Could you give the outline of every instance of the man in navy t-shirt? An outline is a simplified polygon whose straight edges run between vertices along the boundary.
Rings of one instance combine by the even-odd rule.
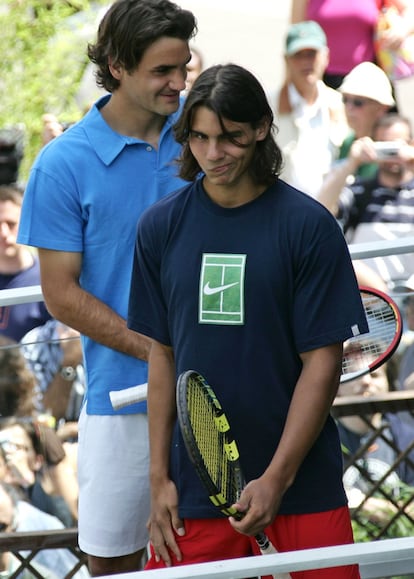
[[[38,257],[26,247],[16,243],[18,227],[20,220],[23,192],[16,184],[0,185],[0,289],[7,289],[31,286],[40,284],[40,274]],[[27,332],[35,327],[45,324],[51,317],[43,301],[37,302],[12,305],[0,307],[0,333],[19,342]]]
[[[147,567],[151,568],[244,556],[259,552],[252,537],[264,529],[278,550],[284,551],[352,542],[350,519],[342,482],[342,461],[337,429],[328,412],[339,385],[343,340],[368,330],[349,253],[342,233],[334,217],[317,202],[278,179],[282,157],[271,133],[273,116],[260,83],[248,71],[236,65],[215,66],[200,74],[188,96],[174,133],[183,147],[180,165],[180,177],[193,182],[150,207],[140,220],[132,278],[128,322],[129,327],[153,339],[149,360],[149,414],[152,504],[149,527],[153,552]],[[242,467],[249,482],[235,507],[246,515],[241,521],[227,520],[212,505],[189,460],[175,420],[175,384],[178,375],[189,368],[202,373],[214,389],[226,412],[239,447]],[[359,578],[357,566],[318,571],[318,578]],[[310,571],[299,577],[312,577]]]

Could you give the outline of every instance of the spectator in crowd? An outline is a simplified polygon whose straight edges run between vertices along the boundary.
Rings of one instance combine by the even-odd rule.
[[[342,343],[354,330],[368,330],[348,251],[337,222],[319,203],[278,179],[283,156],[272,135],[273,115],[260,82],[244,68],[231,64],[209,68],[200,75],[190,92],[174,132],[183,147],[179,174],[193,182],[148,209],[139,222],[127,324],[152,339],[149,361],[149,394],[148,401],[151,459],[151,514],[149,525],[153,553],[146,567],[153,568],[250,555],[259,551],[252,536],[264,529],[279,551],[352,542],[352,534],[342,479],[342,463],[338,434],[329,413],[338,385],[342,356]],[[176,425],[176,377],[189,368],[198,369],[212,385],[225,409],[231,400],[232,433],[239,444],[242,467],[249,481],[235,507],[245,515],[241,521],[223,519],[213,506],[196,475]],[[339,569],[318,570],[318,577],[358,577],[356,565]],[[248,418],[261,424],[246,430]],[[338,309],[338,293],[344,297]],[[254,399],[255,411],[248,413]]]
[[[105,13],[100,23],[96,41],[88,46],[88,56],[96,66],[96,83],[107,91],[79,122],[43,148],[33,166],[25,193],[19,241],[39,248],[43,291],[47,305],[54,317],[81,333],[87,376],[86,400],[79,421],[78,470],[80,487],[79,500],[79,541],[81,549],[88,554],[91,573],[97,575],[139,570],[148,540],[146,523],[149,512],[148,447],[146,402],[114,412],[108,392],[147,381],[147,362],[150,340],[128,329],[126,323],[130,275],[137,221],[144,209],[184,183],[178,176],[174,161],[181,150],[171,130],[180,104],[180,93],[185,89],[186,67],[191,57],[189,42],[197,27],[192,13],[167,0],[117,0]]]
[[[362,62],[375,62],[374,34],[380,10],[381,4],[378,0],[366,0],[362,2],[358,0],[292,0],[291,9],[291,19],[292,23],[308,20],[313,20],[319,23],[327,37],[327,42],[330,52],[330,59],[324,75],[324,82],[335,89],[339,87],[345,75],[349,74],[351,70]]]
[[[12,487],[10,489],[5,485],[0,482],[0,532],[11,532],[15,529],[15,525],[17,506],[17,501],[14,496]],[[19,559],[9,551],[0,551],[0,577],[10,577],[15,571],[19,569],[20,563]],[[37,562],[33,561],[30,565],[45,579],[58,579],[58,576]],[[35,575],[26,569],[18,575],[20,579],[35,579]]]
[[[407,345],[401,357],[399,362],[398,385],[398,389],[405,390],[414,390],[414,341],[413,341]],[[414,332],[414,273],[402,284],[407,295],[403,297],[402,304],[402,309],[404,316],[405,331]]]
[[[18,484],[31,503],[38,508],[60,519],[67,528],[74,525],[75,521],[71,514],[68,504],[61,494],[56,494],[56,479],[62,483],[59,477],[60,473],[56,476],[57,468],[53,465],[59,465],[65,458],[64,450],[59,440],[50,428],[35,420],[26,418],[1,418],[0,425],[0,444],[5,452],[8,465],[13,478],[10,482]],[[73,475],[72,479],[64,481],[62,485],[70,485],[73,481]],[[55,467],[55,472],[51,474]]]
[[[36,285],[40,285],[40,277],[39,262],[36,254],[23,245],[16,242],[20,219],[23,196],[23,191],[19,186],[12,184],[10,185],[0,185],[0,289],[8,289]],[[31,329],[46,322],[52,317],[47,310],[44,303],[38,302],[10,305],[0,307],[0,333],[18,341]]]
[[[373,128],[375,124],[384,114],[388,113],[395,103],[392,93],[392,86],[384,72],[373,63],[364,62],[353,69],[345,78],[339,89],[343,96],[347,121],[351,131],[342,143],[337,160],[326,175],[318,199],[325,203],[327,198],[338,195],[346,184],[351,184],[356,176],[367,178],[374,177],[378,168],[376,163],[377,157],[372,149]]]
[[[11,185],[18,182],[19,178],[19,172],[24,153],[24,129],[19,125],[8,127],[4,127],[0,128],[0,185]]]
[[[343,188],[339,195],[334,191],[326,191],[324,197],[320,196],[319,200],[337,217],[342,225],[348,241],[352,243],[365,242],[386,239],[390,236],[397,238],[406,235],[413,235],[414,229],[414,151],[410,123],[407,119],[395,113],[380,116],[373,129],[372,139],[367,137],[365,146],[372,159],[376,160],[378,166],[376,174],[371,178],[357,178],[354,183]],[[414,262],[411,254],[406,255],[374,258],[366,261],[382,278],[387,285],[391,289],[402,280],[407,279],[414,270]],[[386,153],[378,148],[378,143],[387,143]]]
[[[38,467],[30,476],[32,483],[36,477],[36,483],[50,494],[61,498],[50,500],[57,502],[59,507],[63,503],[63,510],[62,520],[69,527],[77,518],[78,487],[71,460],[66,456],[66,451],[55,431],[45,419],[45,417],[36,412],[34,403],[36,379],[33,373],[28,367],[19,345],[7,338],[0,336],[0,406],[3,419],[8,426],[13,426],[13,419],[28,420],[36,425],[36,430],[31,429],[29,433],[35,437],[32,445],[36,445],[38,458],[36,463],[32,461],[30,465]],[[18,424],[12,433],[27,438],[28,433],[22,432],[23,425]],[[17,458],[27,458],[27,455],[18,454]],[[41,434],[41,442],[36,440]]]
[[[409,444],[402,446],[396,438],[392,426],[389,422],[390,415],[378,412],[372,415],[341,416],[337,421],[344,457],[344,484],[351,509],[358,508],[368,520],[378,524],[385,524],[396,510],[395,505],[398,500],[404,483],[409,482],[400,475],[407,466],[407,461],[402,461],[394,468],[399,452],[405,451]],[[389,391],[389,382],[385,364],[372,372],[349,382],[341,384],[338,390],[337,398],[349,397],[353,399],[361,397],[365,399],[383,394]],[[413,508],[407,507],[407,516],[413,516],[414,512]]]
[[[414,440],[414,416],[413,412],[405,411],[387,414],[387,418],[390,424],[396,442],[400,448],[407,448]],[[412,340],[402,352],[398,362],[398,374],[396,382],[396,390],[414,390],[414,343]],[[414,331],[414,273],[398,288],[403,289],[406,293],[402,301],[402,306],[404,317],[404,321],[407,333]],[[414,486],[414,448],[409,454],[409,460],[402,462],[399,466],[398,472],[401,478],[408,483]]]
[[[64,526],[60,520],[44,512],[30,504],[15,485],[5,482],[2,473],[7,470],[4,453],[0,445],[0,523],[11,523],[8,527],[4,527],[3,532],[34,532],[63,530]],[[31,559],[31,563],[44,579],[58,579],[72,572],[78,561],[75,555],[67,549],[59,548],[41,550]],[[17,559],[13,556],[9,559],[8,554],[2,556],[3,566],[7,565],[10,573],[17,570]],[[85,565],[73,575],[73,579],[86,579],[91,577]],[[33,579],[33,575],[18,574],[19,579]],[[28,551],[21,551],[22,556],[30,555]],[[12,517],[10,517],[10,500],[12,507]],[[7,512],[7,518],[3,515]]]
[[[20,342],[22,351],[27,363],[36,377],[36,392],[35,401],[36,409],[41,413],[46,412],[53,416],[57,424],[61,421],[72,423],[77,422],[79,417],[85,389],[85,377],[79,332],[54,319],[41,326],[36,327],[25,335]]]
[[[56,116],[52,114],[48,113],[42,116],[42,121],[43,125],[42,130],[42,144],[43,146],[58,136],[63,133],[63,127]]]
[[[187,77],[185,83],[185,93],[187,94],[191,88],[194,82],[199,75],[202,71],[204,67],[203,61],[203,57],[200,50],[192,45],[190,49],[191,54],[191,58],[186,67],[187,71]]]
[[[341,94],[326,85],[321,79],[329,59],[329,53],[324,32],[316,22],[306,21],[291,25],[288,30],[285,45],[286,81],[277,96],[275,110],[278,123],[277,141],[283,152],[284,162],[281,178],[293,186],[315,197],[318,195],[324,178],[338,154],[340,145],[349,131],[345,116]]]

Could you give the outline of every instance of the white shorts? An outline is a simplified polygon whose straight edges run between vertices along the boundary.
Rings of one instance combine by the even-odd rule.
[[[145,547],[148,541],[148,535],[146,527],[150,511],[148,423],[146,414],[119,415],[113,416],[87,415],[84,407],[79,418],[78,471],[79,487],[79,546],[84,553],[99,557],[117,557],[133,553]]]

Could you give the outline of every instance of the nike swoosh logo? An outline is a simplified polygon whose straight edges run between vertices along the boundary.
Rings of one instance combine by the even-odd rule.
[[[214,295],[214,294],[222,292],[229,288],[239,284],[239,282],[236,282],[224,285],[211,288],[210,286],[210,282],[207,282],[204,287],[203,291],[205,295]]]

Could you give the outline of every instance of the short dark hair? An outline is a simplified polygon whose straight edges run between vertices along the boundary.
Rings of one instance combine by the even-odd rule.
[[[136,69],[148,47],[162,37],[169,37],[181,39],[187,42],[196,33],[197,27],[195,18],[192,12],[183,9],[168,0],[117,0],[109,9],[100,22],[96,44],[88,44],[88,57],[97,67],[96,74],[96,81],[98,86],[112,92],[119,87],[119,81],[112,76],[108,64],[108,59],[111,58],[113,64],[121,64],[128,73]]]
[[[379,128],[387,129],[398,123],[405,124],[409,131],[410,138],[412,138],[412,129],[410,120],[406,117],[400,114],[394,112],[390,112],[380,116],[375,123],[373,127],[372,134],[374,138]]]
[[[19,185],[15,183],[11,184],[5,185],[0,185],[0,202],[10,201],[16,205],[21,206],[23,201],[23,188]]]
[[[269,132],[263,141],[258,141],[252,162],[251,171],[256,183],[271,184],[280,172],[282,163],[282,154],[273,137],[273,114],[262,86],[255,76],[243,67],[233,64],[213,66],[202,72],[195,82],[186,99],[181,116],[174,127],[175,137],[178,142],[183,145],[182,151],[179,161],[180,170],[179,175],[184,179],[190,181],[194,180],[201,170],[189,147],[189,136],[192,126],[193,113],[196,107],[203,106],[209,109],[216,114],[225,134],[224,119],[236,122],[249,123],[253,128],[257,128],[262,122],[267,120],[269,124]]]

